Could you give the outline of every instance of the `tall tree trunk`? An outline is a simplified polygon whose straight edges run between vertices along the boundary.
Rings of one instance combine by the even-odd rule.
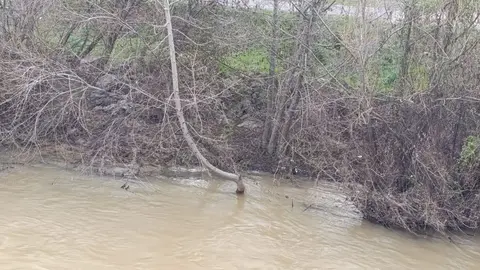
[[[78,26],[78,23],[74,22],[76,23],[71,23],[70,27],[68,29],[64,35],[62,37],[59,43],[60,45],[60,46],[64,47],[67,43],[71,36]]]
[[[273,12],[272,33],[272,39],[270,57],[270,63],[269,72],[270,80],[269,85],[267,89],[267,111],[262,138],[262,144],[263,148],[267,148],[269,140],[271,134],[272,122],[273,108],[274,98],[276,95],[278,86],[275,72],[276,68],[278,48],[278,36],[279,20],[278,16],[279,0],[273,0],[274,2]]]
[[[295,112],[297,109],[300,99],[300,89],[303,78],[302,79],[303,75],[298,78],[298,84],[299,84],[297,89],[293,95],[292,100],[285,112],[285,122],[282,128],[281,134],[281,138],[282,138],[284,142],[279,146],[277,148],[277,156],[282,156],[284,155],[284,151],[288,145],[289,136],[291,127],[295,116]]]
[[[408,75],[410,53],[411,49],[411,34],[413,25],[414,17],[414,13],[416,10],[416,0],[411,0],[404,8],[405,23],[404,27],[403,48],[403,53],[400,64],[400,72],[399,76],[400,80],[399,94],[401,97],[404,93],[404,90],[406,86],[407,75]]]
[[[90,44],[84,49],[80,52],[78,57],[81,59],[85,58],[88,54],[94,50],[97,45],[101,40],[104,34],[100,33],[98,34],[97,34]],[[84,47],[85,43],[81,46]],[[86,39],[85,40],[86,42]]]
[[[446,24],[445,37],[443,41],[443,49],[444,53],[448,54],[449,48],[452,43],[452,39],[453,39],[455,25],[457,20],[458,8],[458,0],[450,0],[448,4],[447,20]]]
[[[122,26],[117,27],[119,28],[115,28],[113,32],[108,34],[104,39],[104,47],[103,54],[99,68],[103,70],[105,67],[109,62],[111,58],[111,56],[115,47],[116,42],[118,38],[118,35],[123,28]]]
[[[303,90],[304,78],[304,72],[308,69],[311,52],[310,47],[312,34],[312,29],[317,15],[319,15],[318,9],[318,5],[322,3],[321,1],[314,1],[310,7],[310,16],[305,18],[304,17],[302,37],[298,37],[302,40],[301,46],[296,50],[300,52],[297,59],[297,66],[300,67],[299,73],[296,75],[294,83],[292,86],[291,103],[285,108],[284,115],[284,123],[280,135],[283,142],[277,146],[277,156],[282,156],[288,144],[290,131],[301,96]]]
[[[106,35],[104,39],[104,49],[101,63],[100,64],[100,68],[103,69],[109,62],[117,41],[120,34],[124,28],[123,23],[118,25],[114,25],[109,31]],[[132,11],[137,5],[138,1],[136,0],[126,0],[128,1],[120,0],[116,0],[114,7],[116,10],[117,15],[120,21],[123,22],[127,20]]]
[[[442,19],[443,11],[437,18],[437,24],[436,28],[434,32],[434,36],[436,41],[436,46],[434,52],[434,67],[430,73],[430,86],[433,90],[432,91],[437,95],[442,95],[439,85],[440,79],[444,76],[445,72],[444,67],[445,61],[441,58],[445,59],[449,56],[452,43],[455,42],[453,38],[458,14],[458,0],[447,0],[443,10],[447,9],[446,19],[444,32],[442,35],[442,31],[443,26]]]
[[[295,51],[294,51],[291,62],[294,63],[294,67],[289,70],[287,80],[279,86],[276,94],[275,113],[273,119],[270,137],[267,148],[267,152],[272,155],[272,154],[281,152],[277,149],[279,141],[283,135],[288,133],[282,131],[290,129],[292,113],[296,108],[299,96],[295,96],[296,91],[301,91],[301,80],[307,67],[305,64],[308,59],[307,54],[312,27],[316,13],[316,9],[326,2],[322,0],[315,0],[310,3],[302,2],[302,11],[300,15],[303,19],[299,25],[296,37]],[[289,95],[292,96],[292,106],[287,106],[286,102]]]
[[[368,79],[367,69],[369,42],[367,35],[367,16],[366,14],[367,4],[366,0],[360,0],[361,19],[359,28],[360,34],[360,52],[359,56],[360,68],[359,74],[361,86],[361,92],[368,98]],[[369,107],[367,101],[366,109]]]
[[[70,38],[74,32],[80,25],[81,24],[77,21],[73,21],[75,22],[71,22],[70,26],[66,32],[62,37],[59,43],[63,48],[67,43]],[[91,13],[92,10],[94,6],[91,4],[93,3],[89,3],[88,7],[86,8],[86,12],[87,14]],[[84,41],[82,47],[83,48],[79,51],[82,51],[84,47],[86,41]]]
[[[173,36],[173,30],[171,20],[169,0],[164,0],[164,7],[167,30],[170,57],[172,73],[172,82],[174,98],[177,116],[182,132],[184,138],[191,150],[202,164],[210,171],[220,177],[236,182],[237,186],[236,192],[240,194],[244,193],[245,187],[241,175],[238,175],[226,172],[216,167],[207,160],[200,151],[189,132],[184,115],[179,91],[178,77],[175,46]]]
[[[280,129],[283,124],[283,116],[285,108],[285,104],[287,100],[287,96],[289,95],[291,91],[296,85],[296,78],[300,72],[302,72],[299,68],[301,64],[299,65],[300,60],[302,55],[302,48],[303,44],[301,39],[297,39],[295,47],[295,51],[292,58],[292,62],[296,64],[287,74],[287,79],[278,87],[275,99],[275,112],[273,116],[272,123],[271,131],[269,141],[267,146],[267,150],[268,154],[272,155],[275,153],[278,143],[278,137]],[[301,37],[303,34],[303,25],[301,25],[298,32],[297,37]]]

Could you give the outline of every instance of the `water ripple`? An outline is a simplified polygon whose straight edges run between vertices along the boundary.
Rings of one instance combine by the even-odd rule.
[[[480,262],[480,246],[476,240],[466,245],[456,245],[436,239],[416,239],[361,221],[358,216],[344,201],[344,197],[331,187],[305,189],[271,185],[268,177],[256,177],[256,182],[249,182],[248,194],[239,198],[232,191],[234,183],[207,181],[199,176],[178,178],[167,181],[131,181],[131,193],[120,189],[119,181],[106,178],[89,178],[50,168],[37,167],[15,170],[0,179],[0,203],[2,207],[0,218],[0,269],[387,269],[474,269]],[[304,210],[309,200],[316,203],[315,209]]]

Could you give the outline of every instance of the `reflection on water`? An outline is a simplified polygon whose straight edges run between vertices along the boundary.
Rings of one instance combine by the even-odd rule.
[[[124,183],[110,178],[86,177],[56,169],[37,166],[17,169],[0,175],[0,269],[264,269],[478,269],[480,264],[480,245],[471,239],[459,246],[439,239],[417,239],[363,222],[342,203],[342,197],[327,187],[319,190],[271,186],[269,180],[249,184],[247,195],[238,198],[233,192],[233,183],[209,181],[198,179],[153,179],[142,181],[137,180],[130,183],[130,192],[119,188]],[[306,209],[300,202],[315,195],[324,207],[318,210]]]

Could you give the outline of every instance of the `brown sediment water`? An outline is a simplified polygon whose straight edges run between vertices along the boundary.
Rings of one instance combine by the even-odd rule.
[[[269,176],[257,176],[248,185],[246,195],[238,197],[234,192],[236,184],[229,182],[220,182],[196,176],[160,177],[130,180],[128,192],[120,188],[124,180],[105,177],[87,176],[48,166],[24,166],[0,174],[0,269],[250,269],[480,269],[480,239],[473,237],[460,238],[453,243],[440,238],[414,237],[363,221],[333,186],[308,187],[274,186]],[[305,204],[315,201],[318,207],[305,210]]]

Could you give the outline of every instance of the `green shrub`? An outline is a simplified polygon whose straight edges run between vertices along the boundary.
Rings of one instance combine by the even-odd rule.
[[[231,72],[232,70],[245,72],[250,73],[263,73],[268,74],[269,68],[269,55],[267,50],[262,48],[251,48],[239,53],[233,54],[224,58],[223,64],[220,68],[220,72],[227,74]]]
[[[409,75],[412,81],[412,83],[415,92],[422,92],[428,89],[429,85],[429,77],[427,68],[422,64],[412,64],[410,67],[409,71]]]
[[[464,145],[462,146],[462,150],[460,156],[459,163],[462,169],[468,169],[473,167],[480,163],[480,155],[479,151],[480,147],[480,137],[478,136],[468,136],[465,141]]]

